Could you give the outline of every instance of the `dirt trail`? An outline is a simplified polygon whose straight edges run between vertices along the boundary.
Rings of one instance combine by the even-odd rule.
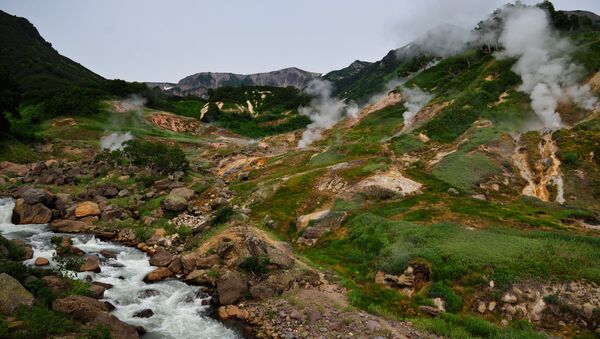
[[[565,201],[564,196],[564,184],[560,166],[561,162],[556,155],[558,148],[553,139],[551,131],[543,134],[538,146],[539,158],[532,169],[529,163],[527,151],[523,138],[519,135],[513,156],[513,161],[515,165],[519,170],[521,177],[527,181],[527,185],[523,189],[521,194],[535,197],[543,201],[551,201],[551,194],[549,187],[553,186],[556,187],[556,194],[554,200],[562,205]]]

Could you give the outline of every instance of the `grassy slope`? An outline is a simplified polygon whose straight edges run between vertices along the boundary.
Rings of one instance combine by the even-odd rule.
[[[335,271],[350,290],[351,303],[370,311],[396,317],[414,317],[415,306],[432,303],[427,289],[411,300],[391,290],[379,288],[373,281],[375,271],[382,269],[389,273],[402,272],[410,260],[420,258],[432,264],[433,287],[443,286],[445,300],[467,300],[493,279],[501,289],[512,283],[529,279],[552,282],[583,279],[600,284],[600,258],[597,251],[600,239],[593,231],[573,230],[575,220],[591,214],[589,203],[599,196],[589,190],[581,204],[565,206],[517,197],[490,202],[447,193],[449,186],[476,193],[478,179],[501,173],[502,161],[478,150],[480,145],[499,143],[507,132],[532,118],[527,97],[515,89],[521,80],[509,70],[514,60],[500,60],[473,51],[445,60],[414,78],[411,82],[436,94],[434,102],[453,101],[452,105],[418,130],[434,140],[426,145],[411,134],[393,138],[388,146],[397,156],[407,153],[425,157],[430,149],[454,142],[461,136],[465,138],[454,155],[448,156],[429,171],[418,162],[405,173],[426,186],[425,193],[413,197],[389,201],[370,200],[358,195],[341,200],[314,189],[320,173],[307,171],[345,162],[352,163],[350,168],[337,173],[351,182],[389,168],[390,162],[382,140],[393,135],[402,125],[402,104],[369,115],[349,131],[342,128],[329,131],[324,139],[316,143],[325,150],[310,157],[297,153],[281,156],[295,165],[287,166],[269,165],[252,173],[250,181],[234,184],[242,197],[247,196],[268,177],[276,187],[274,195],[268,195],[252,208],[258,221],[267,213],[282,225],[279,235],[293,242],[297,236],[293,224],[297,216],[327,206],[350,214],[341,229],[327,235],[312,248],[299,249],[314,265]],[[418,319],[416,324],[442,335],[464,337],[530,338],[538,336],[517,320],[503,330],[471,315],[471,306],[461,306],[451,314],[434,320]],[[562,130],[556,137],[561,149],[561,159],[569,157],[574,164],[565,164],[565,171],[574,171],[584,161],[587,173],[596,173],[598,164],[589,161],[588,152],[597,148],[597,122],[593,121],[570,131]],[[586,70],[595,71],[595,33],[585,33],[578,48],[578,60],[587,60]],[[492,120],[494,127],[472,129],[472,123],[481,118]],[[306,173],[294,180],[278,181],[284,174],[288,176],[297,173]],[[496,104],[504,91],[508,94],[504,102]],[[575,140],[584,140],[580,146]]]

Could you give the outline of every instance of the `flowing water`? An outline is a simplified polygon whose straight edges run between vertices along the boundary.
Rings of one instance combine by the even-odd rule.
[[[85,279],[88,275],[95,281],[113,284],[113,288],[106,290],[103,301],[108,301],[117,308],[111,313],[123,321],[134,326],[143,326],[148,332],[143,338],[240,338],[238,334],[217,321],[207,316],[208,306],[202,304],[208,297],[202,294],[199,287],[191,286],[176,280],[171,280],[150,284],[143,282],[144,276],[155,268],[148,264],[148,258],[146,254],[136,249],[100,240],[91,235],[73,234],[62,234],[51,232],[48,225],[13,225],[11,219],[14,203],[13,199],[0,199],[0,234],[8,239],[23,239],[34,247],[34,257],[24,263],[32,265],[36,258],[41,256],[50,260],[50,267],[57,267],[52,257],[56,254],[50,240],[54,236],[70,236],[73,240],[73,245],[91,255],[96,254],[101,257],[101,273],[71,273],[79,279]],[[155,314],[149,318],[136,318],[132,314],[145,309],[151,309]],[[108,250],[118,254],[116,259],[104,259],[99,251]]]

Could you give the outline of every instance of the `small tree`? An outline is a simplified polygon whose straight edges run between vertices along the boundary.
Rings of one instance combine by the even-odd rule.
[[[136,166],[149,167],[163,173],[173,172],[179,170],[183,171],[187,170],[189,163],[186,158],[185,153],[178,147],[159,143],[155,143],[136,139],[127,142],[123,150],[124,155],[129,158],[130,162]]]

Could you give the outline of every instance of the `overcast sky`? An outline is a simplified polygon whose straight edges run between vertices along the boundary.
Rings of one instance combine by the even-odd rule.
[[[263,72],[293,66],[316,72],[326,72],[344,67],[356,59],[371,61],[379,60],[391,49],[404,45],[426,30],[445,23],[471,28],[493,10],[508,1],[496,0],[257,0],[196,0],[0,0],[0,9],[29,19],[41,33],[59,52],[107,78],[118,78],[133,81],[166,81],[175,82],[187,75],[204,71],[247,73]],[[554,0],[557,9],[583,9],[600,13],[600,0]],[[524,3],[539,2],[529,0]]]

